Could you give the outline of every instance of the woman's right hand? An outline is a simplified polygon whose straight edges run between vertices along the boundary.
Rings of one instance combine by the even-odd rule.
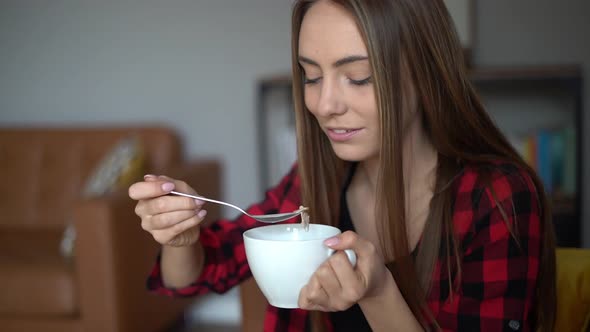
[[[208,212],[202,208],[204,202],[181,196],[167,195],[170,191],[175,190],[191,194],[198,194],[184,182],[164,176],[146,175],[143,182],[134,183],[129,189],[129,196],[133,199],[138,201],[134,212],[141,218],[141,225],[144,230],[150,233],[157,242],[163,245],[179,247],[192,245],[198,241],[200,232],[200,224]]]

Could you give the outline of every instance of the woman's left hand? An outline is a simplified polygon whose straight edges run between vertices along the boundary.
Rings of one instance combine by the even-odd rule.
[[[338,251],[319,267],[310,279],[307,285],[303,287],[299,295],[298,304],[301,309],[327,311],[344,311],[363,299],[382,294],[388,279],[392,277],[385,265],[382,256],[371,242],[360,237],[352,231],[348,231],[335,237],[328,239],[323,243],[329,247]],[[357,267],[352,266],[343,250],[352,249],[357,255]]]

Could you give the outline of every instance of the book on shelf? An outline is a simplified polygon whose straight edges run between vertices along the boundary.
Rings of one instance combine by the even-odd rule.
[[[570,126],[558,128],[543,128],[519,137],[511,137],[512,143],[522,156],[525,161],[535,170],[543,183],[546,192],[553,197],[575,197],[577,189],[576,186],[577,181],[576,176],[577,166],[575,129]]]

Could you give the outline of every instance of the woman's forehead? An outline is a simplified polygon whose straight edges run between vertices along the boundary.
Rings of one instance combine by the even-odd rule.
[[[299,54],[310,58],[317,57],[335,57],[339,58],[345,55],[366,55],[367,53],[365,45],[354,18],[348,11],[341,6],[332,2],[326,1],[320,1],[311,6],[311,7],[304,16],[299,37]]]

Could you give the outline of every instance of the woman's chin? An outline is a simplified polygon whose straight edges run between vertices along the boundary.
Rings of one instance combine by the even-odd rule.
[[[334,152],[338,158],[345,161],[356,162],[366,160],[370,158],[372,154],[368,153],[368,151],[363,149],[348,147],[336,146],[332,145]]]

